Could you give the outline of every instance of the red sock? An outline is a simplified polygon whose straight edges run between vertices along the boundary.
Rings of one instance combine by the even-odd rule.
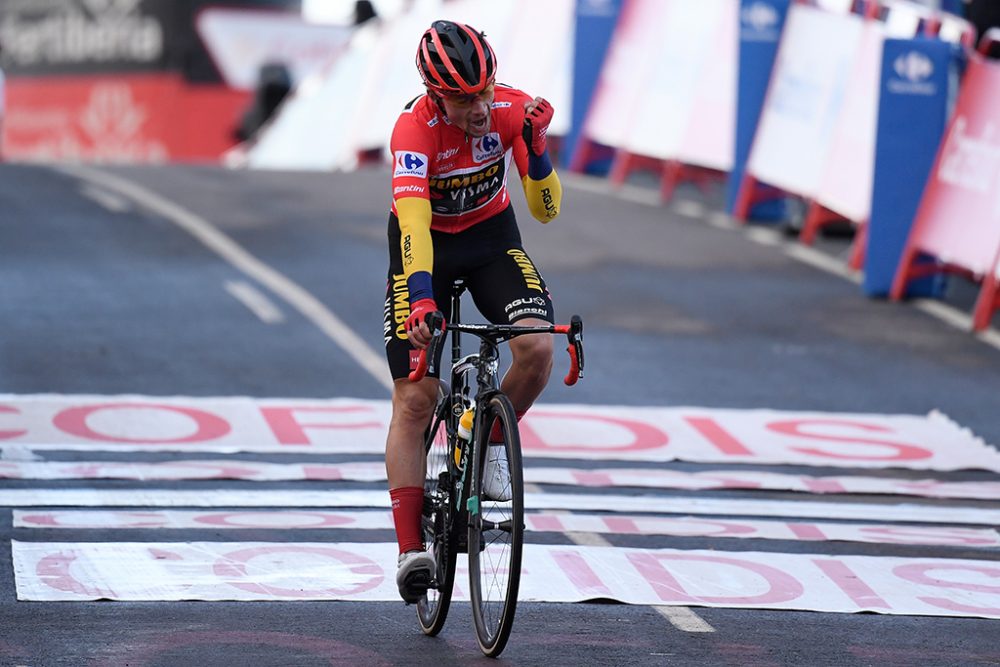
[[[423,550],[424,546],[421,537],[421,517],[424,491],[422,487],[402,487],[389,490],[392,501],[392,511],[400,554],[415,550]]]
[[[494,443],[499,443],[503,442],[501,428],[501,424],[499,420],[495,420],[492,426],[489,442]],[[518,422],[522,419],[522,417],[526,414],[527,410],[520,411],[515,411],[516,418]]]

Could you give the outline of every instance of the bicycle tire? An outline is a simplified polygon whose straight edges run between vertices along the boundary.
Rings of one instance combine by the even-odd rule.
[[[508,398],[497,391],[484,403],[476,440],[471,497],[475,499],[469,503],[468,532],[470,587],[474,623],[481,651],[488,657],[498,657],[505,647],[513,625],[520,580],[524,525],[523,488],[520,442],[515,412]],[[510,473],[509,500],[501,501],[491,499],[484,494],[484,469],[492,424],[499,419]]]
[[[422,515],[422,525],[423,537],[427,550],[434,555],[436,566],[435,584],[417,603],[416,608],[418,621],[422,631],[429,636],[436,636],[444,626],[449,611],[454,583],[457,553],[453,528],[454,488],[452,474],[454,466],[449,463],[453,450],[453,445],[448,436],[447,421],[450,413],[451,399],[446,383],[440,382],[438,403],[425,440],[426,462],[424,508]]]

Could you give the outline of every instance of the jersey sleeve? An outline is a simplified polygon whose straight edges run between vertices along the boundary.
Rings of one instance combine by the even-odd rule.
[[[508,113],[509,131],[513,134],[511,147],[514,161],[519,173],[529,210],[534,218],[540,222],[546,223],[558,217],[562,193],[560,180],[552,165],[547,151],[541,156],[531,155],[522,134],[524,119],[524,105],[534,99],[521,91],[514,91],[511,106]]]
[[[402,114],[396,124],[390,142],[393,164],[392,188],[393,192],[393,207],[399,220],[404,274],[408,287],[410,304],[425,298],[433,298],[431,275],[433,264],[433,249],[430,231],[432,216],[429,193],[430,156],[434,154],[433,140],[426,131],[422,133],[420,122],[411,111]]]

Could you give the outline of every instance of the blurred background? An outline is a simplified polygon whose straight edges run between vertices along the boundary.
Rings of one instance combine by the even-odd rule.
[[[809,245],[820,230],[838,225],[856,239],[848,261],[850,269],[866,273],[865,293],[885,297],[897,272],[920,253],[938,257],[939,267],[987,282],[977,313],[977,329],[986,326],[998,301],[1000,216],[977,184],[1000,188],[999,143],[987,118],[977,125],[965,107],[984,108],[1000,101],[994,57],[999,51],[989,29],[1000,24],[1000,1],[980,0],[505,0],[0,0],[0,60],[4,73],[0,155],[11,162],[216,163],[235,168],[332,171],[384,164],[391,129],[405,103],[423,92],[412,60],[417,39],[434,19],[448,17],[484,30],[499,57],[499,80],[550,100],[557,112],[549,131],[555,161],[569,171],[605,177],[616,187],[638,178],[658,189],[664,203],[681,182],[725,189],[724,209],[737,220],[781,224]],[[965,258],[963,248],[917,242],[909,261],[903,247],[920,210],[978,220],[971,242],[983,257]],[[909,272],[896,294],[940,295],[940,284],[905,285],[921,271]],[[948,135],[956,138],[954,159],[932,170]]]

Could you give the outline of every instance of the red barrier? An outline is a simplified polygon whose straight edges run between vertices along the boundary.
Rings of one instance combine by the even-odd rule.
[[[993,313],[1000,304],[998,289],[1000,266],[1000,136],[996,112],[1000,107],[1000,62],[988,60],[978,54],[972,54],[951,122],[938,154],[892,286],[890,297],[897,301],[904,296],[909,280],[940,273],[955,273],[982,283],[973,316],[973,329],[979,331],[988,327]],[[982,42],[981,51],[1000,38],[1000,31],[991,31]]]
[[[5,153],[8,158],[32,160],[66,159],[103,162],[161,162],[173,160],[214,160],[234,144],[233,133],[241,113],[250,100],[252,94],[216,84],[190,84],[178,73],[159,72],[128,75],[114,74],[83,76],[9,78],[7,89],[8,113],[4,128]]]

